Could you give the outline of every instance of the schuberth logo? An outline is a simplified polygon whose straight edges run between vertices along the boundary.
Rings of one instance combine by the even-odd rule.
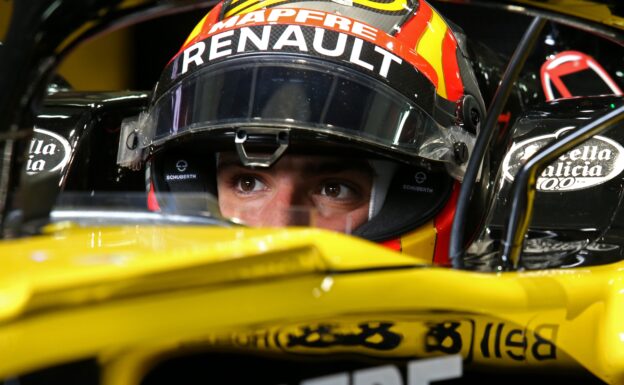
[[[546,167],[537,180],[537,191],[573,191],[592,187],[606,182],[618,176],[624,169],[624,148],[616,142],[608,138],[600,136],[595,136],[578,147],[561,156],[554,162]],[[508,181],[513,181],[514,177],[520,168],[530,157],[547,144],[568,130],[563,129],[554,134],[535,137],[515,144],[506,156],[503,164],[505,177]]]
[[[188,163],[186,160],[182,159],[180,160],[178,160],[176,164],[176,169],[180,172],[185,172],[188,167]]]
[[[29,147],[28,158],[26,162],[26,173],[29,175],[34,175],[43,171],[56,172],[61,170],[68,163],[71,152],[71,147],[68,141],[60,135],[50,131],[35,128],[33,137]]]

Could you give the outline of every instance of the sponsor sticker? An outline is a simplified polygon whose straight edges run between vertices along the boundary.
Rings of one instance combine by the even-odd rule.
[[[419,171],[414,174],[413,179],[408,180],[408,183],[403,184],[402,188],[407,191],[411,191],[416,192],[432,194],[435,192],[433,188],[429,187],[424,183],[428,180],[428,176],[424,171]]]
[[[536,238],[534,239],[526,239],[523,252],[529,254],[544,254],[558,252],[564,252],[577,251],[583,249],[596,252],[605,252],[617,250],[621,247],[615,244],[597,243],[591,243],[587,240],[564,241],[546,238]]]
[[[541,67],[541,82],[547,102],[548,101],[560,98],[569,98],[575,96],[606,95],[608,94],[623,95],[622,91],[601,64],[591,56],[579,51],[564,51],[550,57]]]
[[[574,191],[589,188],[606,182],[618,176],[624,169],[624,148],[614,140],[601,136],[594,136],[581,145],[562,155],[557,160],[546,167],[538,177],[536,187],[538,191],[549,192]],[[565,128],[553,134],[539,136],[514,144],[504,159],[503,166],[505,178],[509,181],[513,181],[516,174],[529,158],[547,144],[570,129]]]
[[[321,324],[314,326],[303,326],[299,329],[285,334],[285,341],[280,341],[280,345],[284,346],[289,349],[296,347],[317,348],[325,348],[337,346],[358,346],[376,350],[391,350],[397,348],[401,343],[403,336],[391,330],[395,323],[389,322],[364,322],[357,325],[357,330],[352,330],[344,331],[332,324]]]
[[[436,91],[430,79],[437,79],[438,75],[428,63],[410,47],[384,31],[350,18],[329,13],[304,9],[274,8],[251,12],[243,15],[237,15],[215,23],[204,33],[198,35],[191,45],[185,46],[167,67],[158,87],[164,90],[177,78],[200,68],[228,58],[256,53],[277,53],[310,55],[339,62],[347,66],[355,67],[396,85],[399,90],[410,98],[419,97],[419,102],[426,111],[431,111],[433,107],[430,100],[424,96]]]
[[[382,48],[378,45],[372,45],[366,40],[374,40],[376,29],[369,32],[368,39],[364,39],[365,33],[353,36],[346,33],[329,30],[323,28],[294,25],[283,26],[265,25],[253,27],[243,27],[235,29],[229,29],[211,36],[188,47],[182,52],[180,74],[184,74],[192,69],[225,57],[252,52],[283,52],[306,53],[329,58],[337,58],[376,73],[382,77],[387,78],[392,67],[403,64],[403,60],[388,50]],[[214,29],[219,30],[216,25]]]
[[[524,365],[528,362],[555,363],[559,361],[565,362],[567,358],[559,349],[557,344],[560,325],[553,322],[536,322],[530,326],[484,317],[433,317],[429,316],[421,319],[398,321],[376,321],[346,322],[332,321],[235,332],[208,336],[204,339],[187,343],[188,346],[228,347],[286,352],[293,354],[320,355],[343,353],[380,357],[425,357],[458,356],[465,364],[480,363],[495,363],[503,366]]]
[[[28,157],[26,161],[26,174],[33,175],[43,172],[60,172],[68,162],[71,154],[71,147],[68,141],[63,137],[53,132],[43,129],[35,128],[33,137],[31,140],[28,151]]]

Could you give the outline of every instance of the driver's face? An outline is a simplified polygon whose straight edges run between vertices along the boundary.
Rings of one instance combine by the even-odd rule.
[[[372,182],[372,170],[367,162],[335,157],[286,155],[269,169],[242,167],[237,155],[232,153],[221,153],[219,159],[217,170],[217,181],[220,210],[224,216],[239,219],[250,226],[270,226],[309,225],[340,231],[351,230],[356,228],[367,221]]]

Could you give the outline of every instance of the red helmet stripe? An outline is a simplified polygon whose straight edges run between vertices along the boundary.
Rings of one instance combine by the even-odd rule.
[[[157,198],[156,197],[154,185],[151,181],[150,183],[150,187],[147,198],[147,202],[148,210],[155,212],[161,211],[160,210],[160,209]]]
[[[436,89],[438,94],[443,97],[447,98],[446,86],[442,62],[442,43],[448,28],[443,19],[432,9],[432,14],[431,19],[426,25],[427,27],[421,37],[416,48],[416,52],[427,60],[434,68],[438,78]]]
[[[411,46],[413,46],[415,50],[422,36],[425,32],[430,21],[432,16],[432,9],[428,4],[424,2],[420,2],[419,8],[417,12],[402,28],[401,34],[405,36]]]
[[[402,251],[402,247],[401,238],[397,238],[395,239],[391,239],[380,243],[381,245],[393,250],[400,252]]]
[[[443,42],[442,58],[443,70],[446,85],[447,99],[451,101],[458,101],[462,96],[464,92],[464,89],[460,74],[457,58],[457,42],[449,28],[446,33]]]
[[[424,2],[420,2],[419,8],[416,14],[402,26],[400,32],[395,36],[406,42],[409,47],[413,47],[414,53],[422,36],[426,30],[432,15],[432,9]],[[417,55],[418,59],[417,68],[427,76],[437,89],[438,83],[438,75],[436,71],[426,59]],[[411,63],[416,64],[416,60]]]

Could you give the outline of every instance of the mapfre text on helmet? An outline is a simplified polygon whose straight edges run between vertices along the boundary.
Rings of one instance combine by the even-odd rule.
[[[401,65],[402,59],[372,41],[377,43],[379,31],[375,28],[348,18],[316,11],[291,9],[272,9],[248,13],[244,15],[231,17],[212,26],[205,39],[190,45],[177,57],[181,59],[180,75],[200,66],[231,55],[255,52],[283,52],[312,54],[325,58],[330,58],[361,67],[382,77],[386,78],[393,65]]]

